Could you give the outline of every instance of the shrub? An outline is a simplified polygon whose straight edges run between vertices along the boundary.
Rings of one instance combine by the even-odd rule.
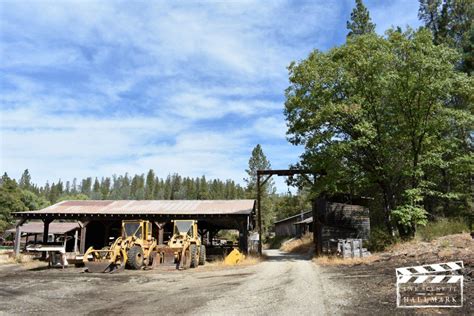
[[[270,249],[278,249],[281,247],[282,243],[289,239],[289,237],[281,236],[273,236],[275,237],[268,238],[265,242],[265,243],[269,250]]]
[[[397,241],[397,239],[391,235],[384,229],[380,227],[376,227],[371,230],[370,235],[368,246],[368,250],[375,252],[379,252],[384,250],[389,246],[393,244]]]
[[[438,237],[466,232],[469,232],[469,228],[466,222],[461,218],[454,218],[446,219],[448,218],[444,218],[431,222],[429,222],[426,226],[417,228],[416,237],[424,241],[430,241]]]

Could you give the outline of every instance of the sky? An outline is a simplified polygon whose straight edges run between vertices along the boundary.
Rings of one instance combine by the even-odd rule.
[[[303,60],[314,48],[324,51],[344,43],[347,32],[346,22],[354,5],[354,0],[294,1],[245,0],[215,1],[52,1],[0,0],[0,170],[18,179],[23,171],[28,168],[35,183],[66,181],[75,178],[110,176],[114,174],[141,174],[153,169],[160,178],[176,172],[183,176],[231,179],[242,184],[252,149],[259,143],[274,169],[284,169],[297,162],[303,149],[292,145],[286,140],[286,125],[283,111],[288,78],[287,66],[293,61]],[[364,1],[380,34],[392,26],[420,26],[417,16],[418,0],[375,1]],[[278,192],[288,191],[283,179],[276,179]]]

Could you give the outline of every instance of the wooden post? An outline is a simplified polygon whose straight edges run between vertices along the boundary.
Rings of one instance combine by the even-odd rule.
[[[53,221],[49,219],[44,219],[46,220],[43,220],[44,225],[43,234],[43,244],[46,244],[48,242],[49,228],[49,224]],[[43,252],[42,257],[44,259],[46,259],[47,253],[45,252]]]
[[[84,254],[85,252],[86,234],[87,227],[86,226],[88,225],[89,221],[80,221],[79,224],[81,228],[80,239],[80,254]]]
[[[164,243],[164,227],[166,223],[164,222],[159,223],[155,222],[154,222],[158,229],[158,244],[161,245]]]
[[[108,246],[109,242],[110,233],[110,229],[111,223],[109,222],[103,222],[104,228],[104,246]]]
[[[43,234],[43,241],[42,241],[45,245],[48,241],[49,229],[49,224],[53,221],[49,219],[44,219],[46,220],[43,220],[44,225]]]
[[[163,224],[162,224],[158,226],[158,244],[160,244],[160,245],[164,243],[164,229]]]
[[[239,247],[241,251],[245,254],[249,253],[248,252],[248,231],[246,223],[242,225],[240,225],[239,234]]]
[[[78,229],[76,229],[74,235],[74,253],[77,253],[78,251]]]
[[[18,256],[20,252],[21,233],[21,225],[27,220],[25,219],[21,219],[17,224],[16,226],[15,237],[14,247],[15,251],[15,256]]]
[[[257,171],[257,199],[258,219],[258,230],[259,236],[258,251],[259,255],[262,255],[262,223],[261,196],[260,177],[260,176]]]

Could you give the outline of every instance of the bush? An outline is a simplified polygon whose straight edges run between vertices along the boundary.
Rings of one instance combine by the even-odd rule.
[[[437,221],[429,222],[426,226],[417,228],[416,237],[419,239],[425,241],[430,241],[438,237],[466,232],[469,232],[469,228],[467,224],[463,219],[459,218],[454,218],[446,219],[448,218],[443,218]]]
[[[391,235],[384,229],[383,228],[377,227],[378,228],[373,228],[370,233],[370,236],[368,245],[368,249],[373,252],[379,252],[384,250],[389,246],[393,244],[397,241],[397,239]]]
[[[289,239],[289,237],[281,236],[275,236],[270,238],[269,237],[266,241],[265,239],[265,243],[269,250],[270,249],[279,249],[284,241],[285,241]]]

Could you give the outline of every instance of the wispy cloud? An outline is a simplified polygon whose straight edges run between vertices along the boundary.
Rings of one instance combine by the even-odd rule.
[[[241,182],[252,148],[260,142],[274,167],[284,167],[297,161],[301,149],[289,145],[285,138],[286,128],[283,115],[284,90],[288,84],[286,67],[291,61],[303,59],[314,48],[325,50],[344,41],[346,21],[352,6],[352,1],[179,1],[5,1],[0,2],[0,150],[0,169],[16,177],[26,168],[30,168],[35,182],[94,175],[104,176],[127,171],[141,173],[152,167],[161,175],[176,172],[191,176],[230,177]],[[407,0],[389,2],[390,13],[377,0],[366,3],[379,28],[416,22],[416,8]]]

